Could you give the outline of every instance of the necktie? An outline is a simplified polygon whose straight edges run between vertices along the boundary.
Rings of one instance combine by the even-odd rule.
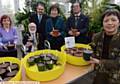
[[[40,15],[38,15],[39,24],[41,22],[42,16]]]
[[[77,28],[79,17],[80,16],[75,16],[75,28]]]

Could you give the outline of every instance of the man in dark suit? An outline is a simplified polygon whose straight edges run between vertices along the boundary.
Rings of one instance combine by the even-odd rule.
[[[71,16],[67,19],[66,26],[66,31],[69,37],[70,36],[74,36],[75,38],[76,43],[88,43],[88,37],[86,35],[88,31],[88,26],[89,22],[88,17],[84,15],[81,11],[81,4],[79,2],[75,2],[74,4],[73,2],[71,9],[72,7],[71,12]]]
[[[44,12],[45,8],[45,5],[42,3],[37,3],[36,8],[36,12],[32,14],[31,15],[29,19],[30,22],[34,22],[37,26],[37,32],[39,35],[38,44],[37,48],[39,49],[37,50],[44,49],[44,45],[45,35],[45,27],[46,21],[48,17]]]

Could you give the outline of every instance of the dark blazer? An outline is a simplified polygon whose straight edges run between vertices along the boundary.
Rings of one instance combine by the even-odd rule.
[[[65,35],[65,24],[63,18],[62,18],[58,16],[56,22],[55,27],[54,28],[59,30],[61,34],[61,38],[62,36],[64,39]],[[51,18],[49,18],[48,20],[47,18],[46,25],[46,35],[48,40],[50,40],[52,36],[51,37],[50,33],[53,29],[53,23]]]
[[[44,48],[43,44],[44,46],[44,40],[46,39],[45,36],[45,27],[46,21],[48,18],[49,17],[45,14],[42,15],[41,23],[40,21],[39,23],[38,16],[36,13],[34,13],[30,15],[32,16],[29,17],[29,22],[34,22],[37,26],[37,32],[39,35],[38,49],[43,49]]]
[[[63,18],[62,19],[59,15],[56,19],[57,19],[55,24],[55,28],[53,25],[53,22],[51,18],[47,19],[46,24],[46,36],[48,41],[50,42],[52,50],[53,49],[58,49],[59,50],[61,46],[62,46],[64,42],[65,32],[65,24]],[[60,30],[58,31],[62,34],[58,37],[54,37],[50,35],[50,33],[53,29],[53,27],[58,30]]]
[[[22,41],[24,45],[27,43],[30,36],[30,32],[29,34],[28,32],[23,35],[23,40]]]
[[[32,37],[30,33],[28,32],[26,32],[23,36],[23,40],[22,41],[25,46],[29,40],[27,40],[31,38],[29,37]],[[27,51],[27,52],[31,52],[32,46],[30,46]],[[33,46],[35,41],[34,40],[29,41],[33,43]],[[36,35],[36,40],[38,36],[37,37],[37,32]],[[35,44],[37,44],[36,42]]]
[[[85,38],[87,37],[85,37],[88,31],[89,24],[89,20],[88,17],[81,13],[78,20],[77,25],[77,27],[75,27],[75,17],[72,15],[68,18],[66,24],[66,28],[67,36],[70,36],[68,33],[69,30],[71,30],[71,28],[77,28],[78,30],[79,32],[80,30],[80,35],[78,37],[74,37],[76,38],[76,42],[80,43],[84,43],[83,40],[87,40]],[[80,39],[81,39],[81,40],[80,41]]]
[[[30,37],[31,36],[30,33],[28,33],[28,32],[24,34],[23,39],[22,41],[25,46],[26,44],[28,41],[28,40]],[[31,52],[32,46],[30,46],[27,51],[27,52]]]

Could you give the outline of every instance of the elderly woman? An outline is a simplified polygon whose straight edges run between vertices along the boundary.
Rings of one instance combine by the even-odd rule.
[[[49,10],[50,16],[50,17],[51,18],[47,19],[46,24],[46,37],[49,42],[50,42],[51,48],[51,49],[55,49],[60,50],[60,47],[64,44],[65,30],[65,26],[63,18],[59,16],[60,10],[58,6],[59,5],[54,4],[56,5],[52,5]]]
[[[34,23],[29,23],[28,28],[29,28],[29,32],[25,33],[24,38],[23,36],[23,41],[25,54],[27,54],[29,52],[35,51],[37,47],[37,39],[36,28],[36,24]]]
[[[98,33],[93,37],[93,41],[92,41],[91,45],[94,51],[94,56],[91,58],[90,63],[94,63],[95,64],[96,76],[94,80],[94,83],[92,84],[120,84],[120,32],[118,31],[120,24],[120,12],[114,9],[108,9],[110,10],[106,10],[103,14],[102,19],[103,27],[103,31],[102,31]]]
[[[9,16],[8,15],[4,15],[1,17],[0,24],[1,24],[0,31],[0,57],[9,56],[17,57],[17,53],[16,46],[18,38],[16,30],[13,26],[12,28],[12,22]]]

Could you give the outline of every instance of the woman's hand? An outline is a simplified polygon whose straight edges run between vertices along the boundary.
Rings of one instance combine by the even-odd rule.
[[[7,50],[8,50],[7,45],[3,45],[3,48]]]
[[[99,64],[100,62],[100,60],[92,57],[90,57],[90,61],[88,61],[89,63],[94,64]]]
[[[28,47],[32,46],[34,44],[31,42],[27,42],[25,46]]]
[[[1,50],[2,48],[4,47],[0,45]]]
[[[15,50],[17,47],[15,43],[14,46]]]
[[[61,35],[61,33],[59,31],[56,35],[53,31],[49,33],[51,34],[50,35],[54,37],[57,37]]]

